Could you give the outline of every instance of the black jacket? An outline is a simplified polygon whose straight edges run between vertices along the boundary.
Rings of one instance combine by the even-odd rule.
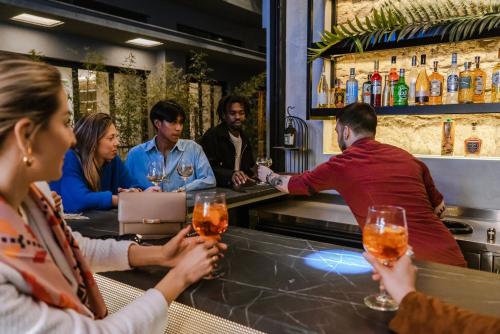
[[[217,126],[206,131],[204,135],[199,139],[199,143],[203,148],[215,175],[218,186],[227,187],[232,185],[231,180],[234,170],[234,166],[236,153],[234,145],[230,139],[229,134],[229,129],[225,123],[222,123]],[[255,160],[253,156],[249,141],[242,131],[239,132],[242,139],[242,146],[240,170],[252,178],[254,174],[252,169],[255,165]]]

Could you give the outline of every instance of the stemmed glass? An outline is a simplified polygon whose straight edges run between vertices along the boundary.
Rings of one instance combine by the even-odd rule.
[[[272,165],[273,160],[269,157],[260,157],[256,160],[256,164],[259,166],[264,166],[270,168]],[[267,183],[262,181],[257,184],[259,185],[264,185]]]
[[[192,163],[183,159],[177,164],[176,170],[183,180],[184,182],[184,191],[186,188],[186,183],[188,179],[193,173],[193,167]],[[180,192],[181,188],[179,188]]]
[[[365,250],[374,256],[380,262],[384,265],[389,266],[406,253],[408,246],[408,234],[405,211],[403,208],[395,206],[370,206],[363,231],[363,243]],[[365,297],[364,301],[367,306],[373,309],[383,311],[393,311],[398,309],[398,304],[386,293],[385,289],[381,286],[380,293]]]
[[[195,194],[195,202],[192,217],[192,224],[195,231],[204,239],[213,239],[220,240],[220,235],[226,231],[228,226],[228,212],[226,202],[226,198],[224,193],[208,192],[204,192]],[[220,277],[225,274],[224,270],[218,262],[215,268],[207,279],[212,279]]]
[[[160,186],[164,180],[165,182],[167,178],[167,176],[165,164],[163,160],[163,158],[156,158],[158,159],[153,159],[149,161],[147,175],[147,179],[151,182],[156,186]]]

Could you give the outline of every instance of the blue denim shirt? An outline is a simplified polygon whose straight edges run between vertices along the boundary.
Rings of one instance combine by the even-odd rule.
[[[191,162],[193,166],[193,175],[188,178],[186,184],[186,191],[216,187],[216,180],[208,160],[201,146],[191,140],[187,140],[179,139],[175,146],[171,149],[167,156],[166,163],[167,181],[163,182],[163,191],[174,191],[184,186],[184,181],[177,172],[176,168],[181,158]],[[145,188],[154,185],[147,179],[148,163],[154,159],[160,159],[162,155],[156,145],[156,135],[152,140],[136,146],[129,151],[125,165],[128,169],[133,177]]]

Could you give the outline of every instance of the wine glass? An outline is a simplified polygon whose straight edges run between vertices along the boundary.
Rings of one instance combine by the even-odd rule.
[[[408,234],[405,211],[403,208],[395,206],[377,206],[369,206],[365,225],[363,231],[363,244],[366,251],[371,254],[384,265],[389,266],[406,253],[408,246]],[[365,297],[364,301],[367,306],[373,309],[383,311],[394,311],[398,309],[398,305],[386,292],[381,285],[380,293]]]
[[[256,160],[256,164],[259,166],[264,166],[270,168],[272,165],[272,159],[269,157],[260,157]],[[264,185],[268,183],[260,181],[258,184],[259,185]]]
[[[192,225],[195,231],[204,239],[220,239],[220,235],[226,231],[228,226],[228,212],[226,204],[226,198],[224,193],[208,192],[203,192],[195,194],[195,202],[192,217]],[[208,279],[212,279],[220,277],[224,275],[224,271],[219,262],[209,277],[205,277]]]
[[[177,164],[176,170],[183,180],[184,182],[184,192],[186,188],[186,183],[188,179],[193,173],[193,164],[190,162],[183,159]],[[179,188],[179,192],[183,189]]]
[[[147,175],[147,179],[151,182],[156,186],[160,186],[162,182],[166,180],[167,179],[167,175],[165,165],[163,159],[164,158],[156,158],[158,159],[153,159],[149,161]]]

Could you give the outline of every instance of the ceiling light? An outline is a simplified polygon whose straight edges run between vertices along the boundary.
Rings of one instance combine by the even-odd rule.
[[[140,38],[137,38],[133,39],[126,41],[126,43],[131,44],[137,45],[145,47],[152,47],[161,45],[164,43],[156,41]]]
[[[64,22],[57,20],[29,14],[25,13],[18,15],[11,18],[11,20],[27,23],[45,27],[54,27],[63,24]]]

